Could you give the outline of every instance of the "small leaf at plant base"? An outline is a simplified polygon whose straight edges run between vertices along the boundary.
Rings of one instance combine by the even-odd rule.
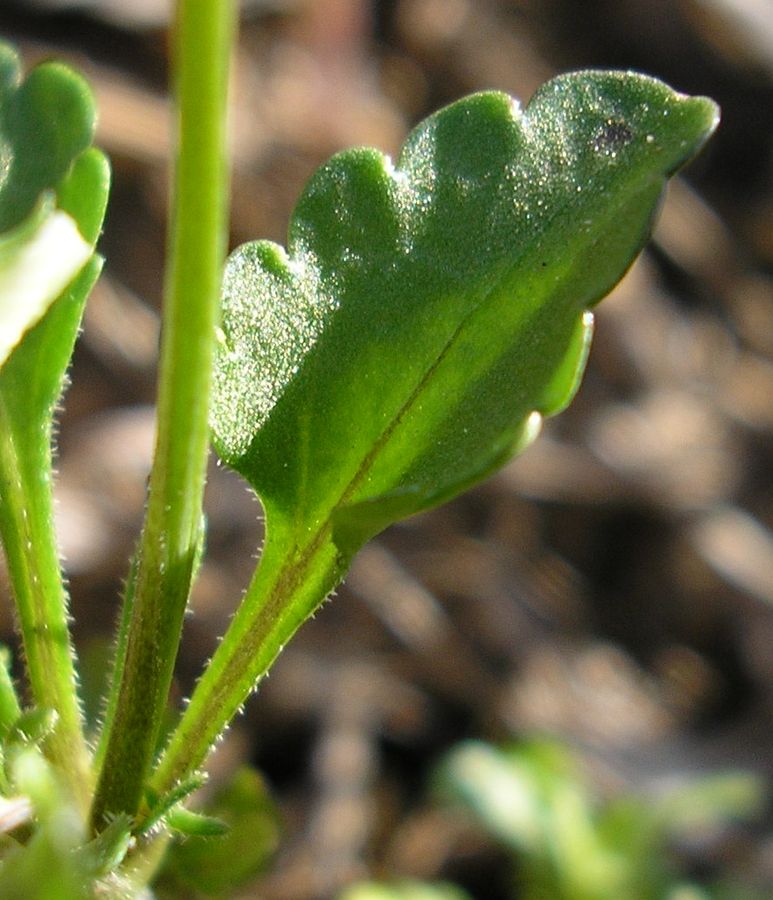
[[[524,111],[504,93],[483,93],[461,100],[424,121],[409,137],[395,165],[375,150],[359,149],[338,154],[311,179],[292,216],[287,250],[266,242],[248,244],[231,255],[224,282],[222,331],[216,364],[213,427],[218,454],[252,484],[265,504],[269,537],[297,555],[330,539],[344,564],[364,541],[393,521],[445,500],[499,466],[537,434],[542,417],[561,411],[575,392],[585,363],[591,332],[590,307],[618,281],[646,240],[665,180],[699,149],[717,124],[717,108],[709,99],[684,97],[652,78],[631,73],[584,72],[558,77],[541,88]]]
[[[214,816],[226,830],[219,835],[195,834],[171,845],[160,884],[175,888],[172,896],[183,896],[194,890],[209,896],[230,897],[240,887],[260,873],[272,858],[277,846],[279,831],[277,811],[261,777],[252,769],[243,766],[234,776],[231,782],[221,789],[206,809],[207,816]]]
[[[194,812],[183,807],[179,806],[170,811],[166,818],[166,823],[172,831],[188,837],[219,837],[225,835],[229,830],[228,825],[220,819]]]

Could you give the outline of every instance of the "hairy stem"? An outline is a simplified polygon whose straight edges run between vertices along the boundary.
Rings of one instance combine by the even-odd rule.
[[[201,511],[208,445],[208,417],[214,331],[217,319],[227,206],[226,123],[228,69],[234,30],[234,0],[177,0],[174,56],[178,143],[166,284],[159,388],[157,441],[122,666],[92,814],[94,828],[102,828],[107,813],[136,814],[159,736],[175,662],[196,554],[201,538]]]
[[[68,778],[74,797],[86,812],[91,784],[90,760],[83,734],[82,715],[78,700],[74,653],[69,634],[67,598],[62,579],[54,525],[51,472],[50,428],[28,429],[24,439],[20,440],[4,398],[0,392],[0,526],[11,584],[13,588],[31,692],[36,706],[56,711],[57,723],[45,746],[46,754]]]
[[[299,627],[339,583],[347,567],[329,537],[329,529],[325,528],[304,548],[288,553],[284,542],[267,541],[260,564],[238,611],[197,686],[152,779],[152,788],[162,794],[200,767],[224,730],[269,668],[283,647]]]

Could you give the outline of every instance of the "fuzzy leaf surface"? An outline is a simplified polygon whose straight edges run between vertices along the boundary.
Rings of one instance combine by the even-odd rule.
[[[542,417],[559,412],[573,397],[583,370],[591,331],[590,308],[616,284],[645,242],[666,179],[700,148],[717,123],[717,108],[710,100],[679,95],[657,80],[633,73],[587,71],[558,77],[540,88],[524,111],[507,94],[483,93],[463,99],[425,120],[409,136],[395,164],[374,149],[356,149],[336,155],[311,178],[292,216],[287,251],[269,242],[248,243],[231,256],[225,277],[222,332],[216,365],[213,428],[218,454],[253,485],[266,507],[268,527],[296,546],[327,526],[344,557],[392,521],[443,501],[496,468],[536,435]]]

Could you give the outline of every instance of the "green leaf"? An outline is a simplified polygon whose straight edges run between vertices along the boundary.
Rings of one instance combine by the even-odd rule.
[[[668,851],[669,837],[693,838],[732,819],[748,819],[764,805],[764,789],[759,779],[745,772],[716,773],[667,788],[662,796],[643,797],[622,793],[607,801],[595,795],[580,766],[563,745],[542,739],[501,748],[479,742],[466,742],[452,749],[436,772],[436,783],[441,796],[464,808],[494,839],[512,850],[518,861],[518,869],[526,897],[576,898],[658,900],[665,897],[704,896],[697,888],[681,881]]]
[[[71,355],[86,298],[101,268],[101,260],[94,256],[93,245],[98,235],[104,215],[109,187],[109,167],[106,159],[99,150],[92,148],[77,159],[67,177],[60,186],[57,210],[45,219],[49,223],[52,217],[62,217],[76,224],[78,233],[89,249],[87,257],[69,279],[50,300],[46,316],[27,332],[25,339],[10,356],[0,372],[0,389],[4,388],[9,406],[18,417],[30,421],[30,406],[49,419],[61,392],[63,377]]]
[[[260,496],[266,512],[266,538],[261,563],[239,610],[204,674],[153,778],[159,792],[196,767],[297,628],[338,584],[359,546],[390,523],[444,501],[496,469],[537,435],[542,419],[563,409],[579,386],[593,325],[588,309],[618,281],[645,242],[666,179],[700,149],[719,121],[713,101],[679,95],[655,79],[632,73],[589,71],[557,77],[539,90],[525,110],[503,93],[469,96],[432,116],[412,131],[395,164],[374,149],[351,150],[336,156],[311,178],[291,218],[287,251],[266,241],[245,245],[230,256],[224,279],[222,320],[215,363],[212,426],[215,446],[223,461],[244,476]]]
[[[222,820],[215,817],[203,815],[192,811],[180,806],[170,811],[166,818],[168,826],[175,832],[188,837],[219,837],[224,835],[228,832],[229,828]]]
[[[283,532],[288,545],[302,546],[328,525],[339,552],[348,558],[367,539],[393,521],[443,501],[492,471],[536,436],[542,417],[561,411],[577,389],[587,354],[592,320],[586,310],[615,285],[644,243],[666,178],[698,150],[717,123],[717,108],[709,99],[680,96],[652,78],[630,73],[582,72],[556,78],[541,88],[524,111],[504,93],[483,93],[461,100],[426,120],[409,137],[395,165],[375,150],[359,149],[338,154],[311,179],[291,218],[288,251],[267,242],[248,244],[231,255],[225,278],[222,332],[216,366],[213,428],[218,454],[252,484],[266,505],[268,529]]]
[[[44,428],[46,435],[79,327],[84,301],[99,272],[102,263],[93,253],[105,213],[110,177],[108,161],[98,149],[90,148],[95,122],[94,102],[86,83],[75,73],[56,62],[38,65],[22,83],[17,55],[8,45],[0,42],[0,232],[0,281],[0,366],[0,398],[24,447]],[[16,346],[25,330],[28,334],[22,345]]]
[[[45,63],[35,67],[23,81],[18,58],[11,46],[0,42],[0,366],[21,338],[41,317],[91,257],[104,210],[104,202],[92,191],[77,195],[73,193],[71,171],[74,161],[88,148],[93,138],[95,111],[90,91],[81,77],[59,63]],[[68,201],[62,202],[62,193],[68,193]]]
[[[502,750],[476,741],[460,745],[450,753],[439,772],[439,783],[445,794],[465,807],[492,836],[518,854],[526,897],[585,898],[608,900],[622,896],[648,900],[664,896],[658,856],[659,844],[653,839],[645,807],[639,806],[632,817],[638,828],[614,836],[614,845],[599,828],[595,801],[564,747],[547,741],[538,741]],[[647,869],[638,871],[640,831],[645,833]]]
[[[32,212],[44,190],[54,190],[68,172],[73,162],[92,143],[95,121],[94,102],[89,88],[83,78],[66,66],[56,62],[46,62],[36,66],[23,80],[18,55],[9,44],[0,42],[0,184],[0,233],[20,224]]]
[[[220,832],[206,831],[197,833],[188,829],[190,836],[170,847],[161,884],[168,886],[174,896],[233,896],[234,892],[261,872],[272,858],[278,844],[278,813],[262,779],[254,770],[242,766],[229,784],[219,791],[207,808],[207,817],[199,816],[200,820],[219,823]],[[188,826],[195,824],[189,818]]]

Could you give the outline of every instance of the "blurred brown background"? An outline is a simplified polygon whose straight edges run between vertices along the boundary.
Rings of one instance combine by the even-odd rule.
[[[734,766],[773,776],[773,279],[773,8],[769,0],[370,0],[259,0],[246,4],[234,80],[232,242],[265,236],[282,242],[292,204],[312,169],[341,147],[365,143],[394,153],[416,119],[468,91],[498,87],[526,100],[538,84],[558,71],[592,66],[641,69],[681,90],[713,96],[723,107],[723,124],[706,152],[674,183],[648,251],[598,312],[596,338],[583,388],[570,411],[550,423],[538,443],[489,482],[447,506],[393,528],[362,552],[344,588],[292,642],[217,757],[220,771],[245,757],[262,768],[283,811],[284,835],[275,866],[250,896],[292,900],[332,897],[339,887],[367,874],[457,879],[482,900],[507,897],[506,858],[476,830],[438,811],[425,789],[433,765],[451,744],[469,735],[496,741],[543,731],[564,737],[583,754],[600,790],[656,791],[661,781]],[[150,450],[167,191],[167,4],[155,0],[3,0],[0,34],[18,43],[28,64],[51,54],[73,61],[92,81],[101,109],[98,141],[111,156],[116,179],[101,247],[108,264],[88,308],[59,434],[59,523],[80,647],[85,660],[98,660],[118,609],[117,597],[141,517]],[[259,507],[235,478],[213,466],[208,493],[209,551],[194,597],[179,666],[179,696],[190,688],[249,577],[260,538]],[[690,848],[694,869],[736,871],[773,886],[773,836],[765,820]],[[3,638],[12,641],[9,606],[0,609]]]

